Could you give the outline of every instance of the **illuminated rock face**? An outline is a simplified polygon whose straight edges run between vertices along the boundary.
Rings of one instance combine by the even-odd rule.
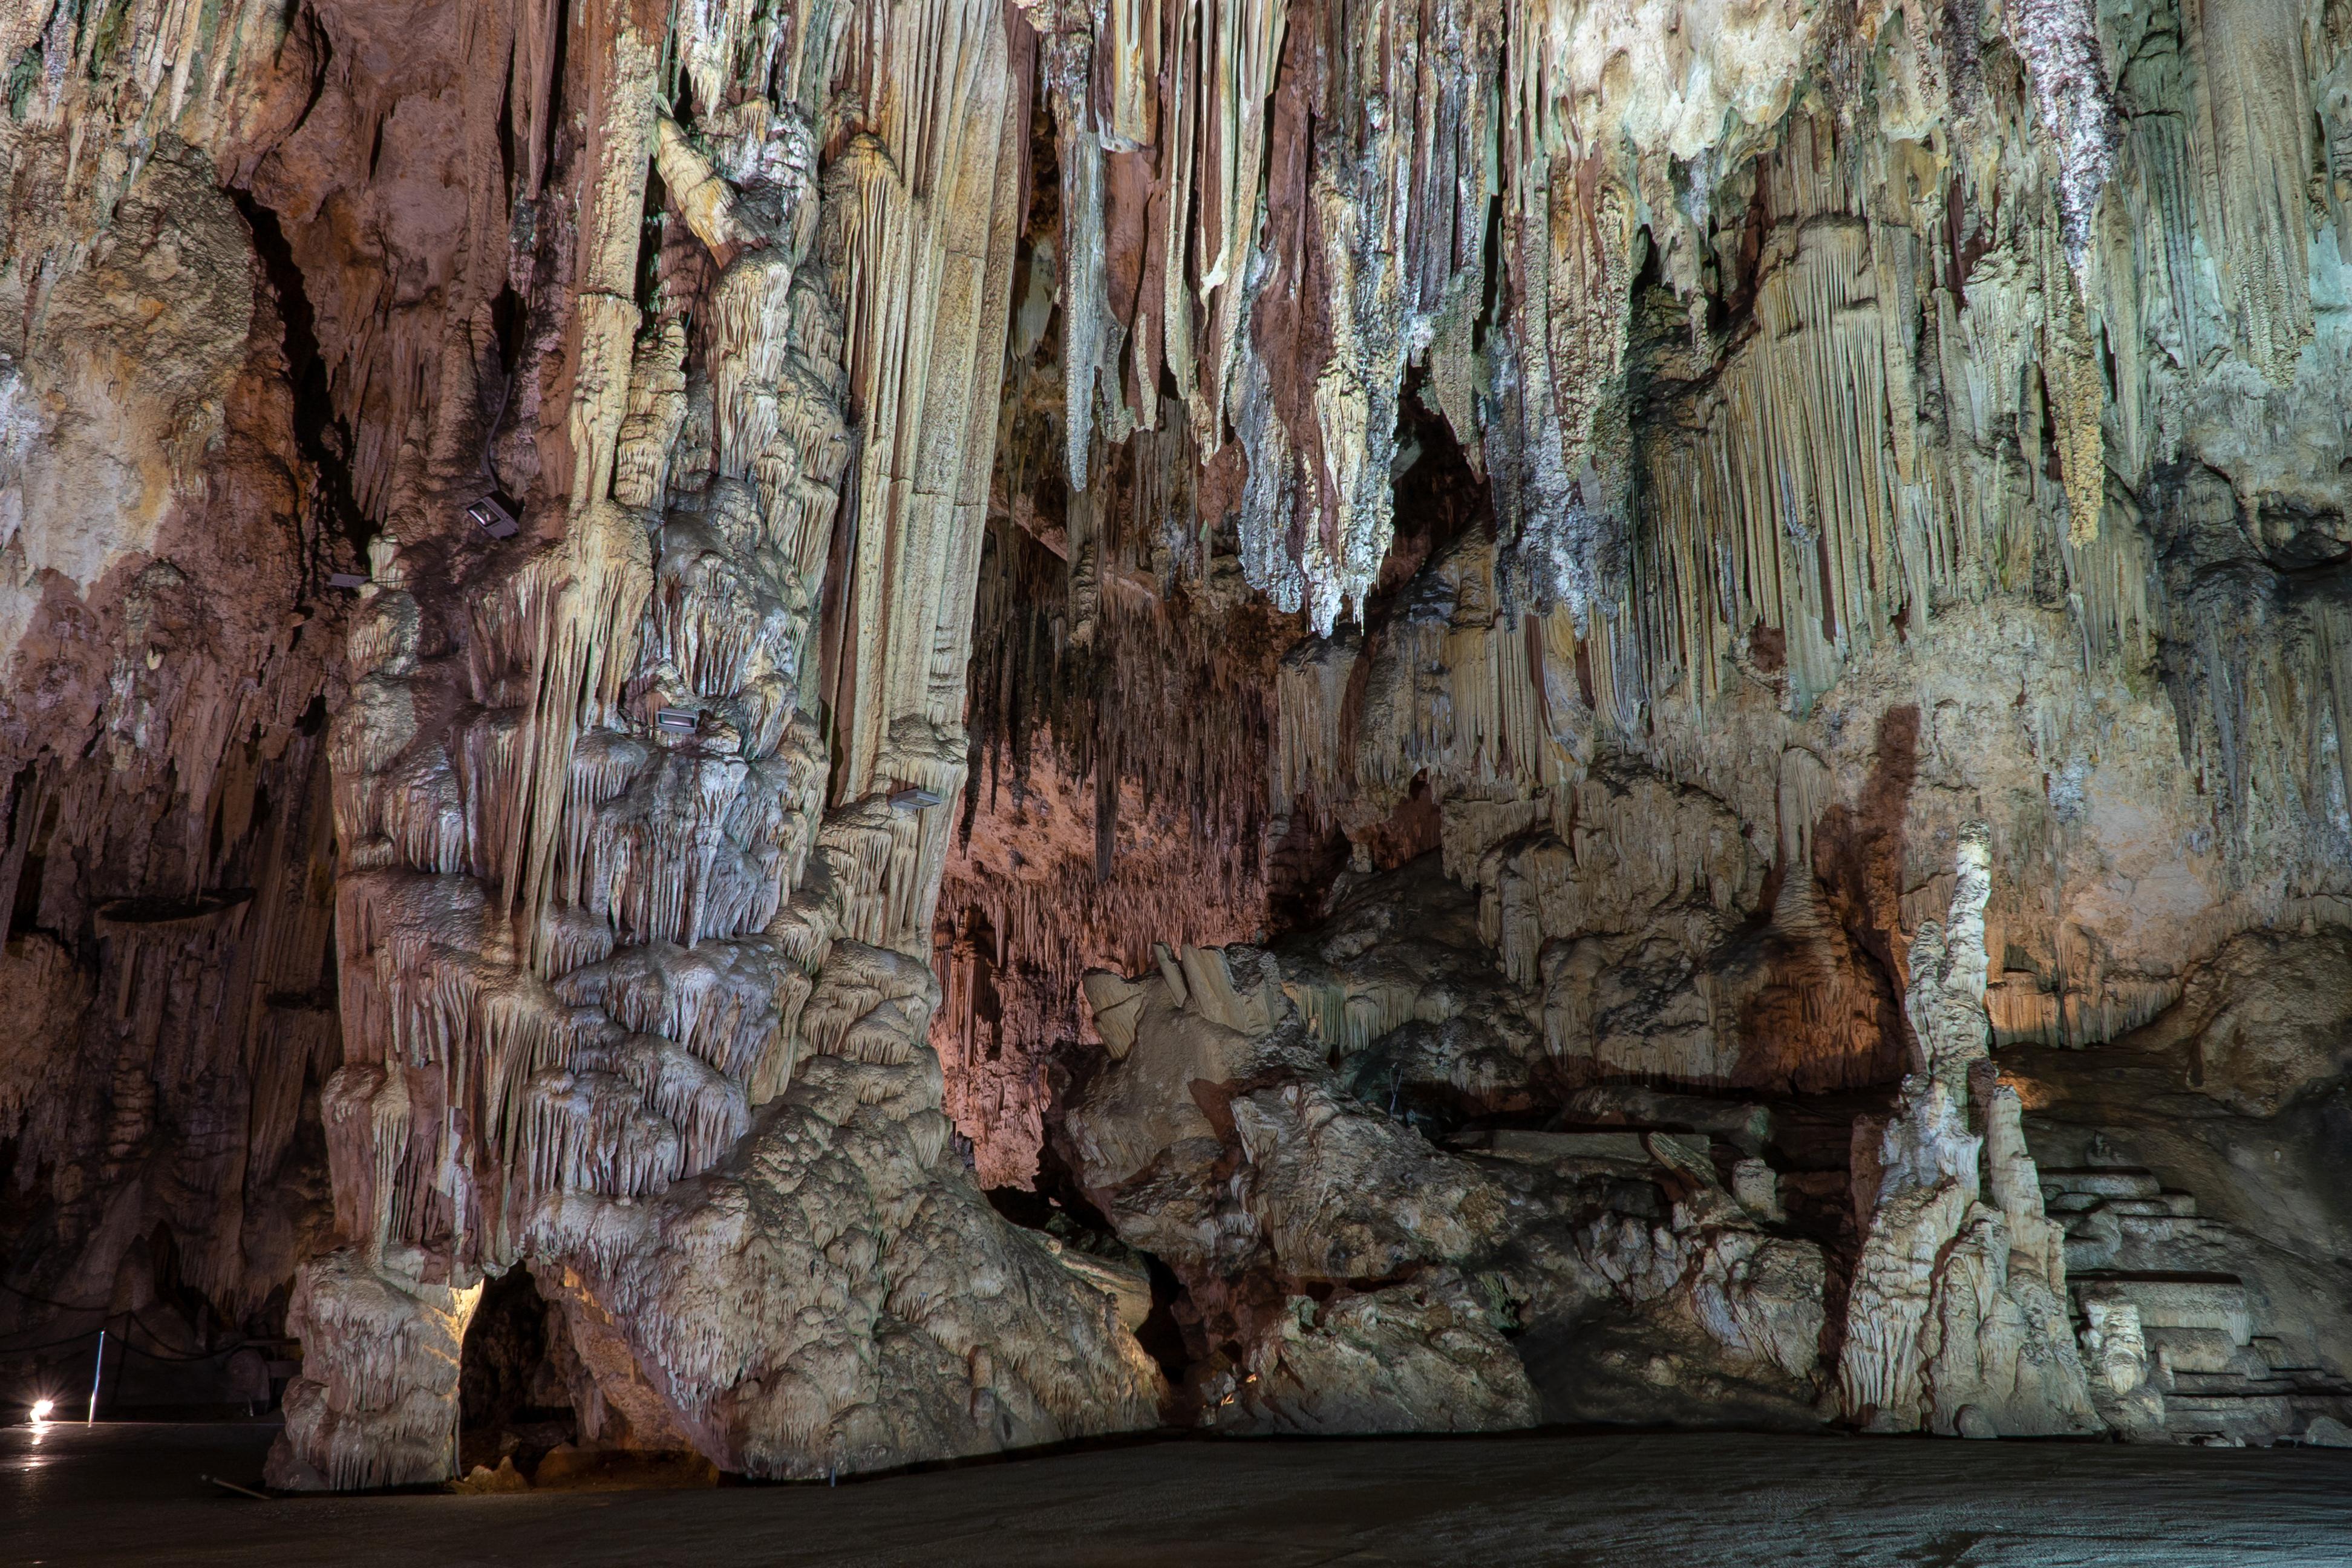
[[[129,1311],[185,1357],[283,1332],[302,1342],[273,1477],[291,1488],[429,1482],[462,1461],[470,1325],[526,1270],[551,1345],[530,1375],[588,1445],[696,1451],[730,1471],[808,1478],[1184,1421],[1249,1432],[1476,1429],[1583,1418],[2272,1441],[2349,1415],[2352,1197],[2330,1152],[2352,1058],[2352,465],[2343,425],[2352,37],[2293,0],[1963,9],[1577,0],[583,4],[13,0],[0,272],[0,1137],[23,1198],[0,1258],[9,1340],[65,1340]]]
[[[1321,1432],[1491,1429],[1622,1414],[1624,1372],[1585,1363],[1601,1343],[1641,1346],[1650,1409],[1670,1419],[1714,1401],[1782,1424],[1810,1425],[1824,1310],[1822,1249],[1769,1226],[1770,1203],[1726,1190],[1703,1134],[1501,1131],[1433,1146],[1422,1110],[1447,1089],[1505,1100],[1527,1093],[1527,1061],[1494,1052],[1476,1074],[1430,1081],[1467,1055],[1440,1048],[1366,1074],[1391,1030],[1326,1052],[1327,952],[1186,948],[1138,983],[1098,972],[1086,982],[1109,1053],[1066,1112],[1078,1182],[1124,1240],[1164,1260],[1187,1287],[1188,1328],[1216,1350],[1192,1370],[1187,1413],[1217,1430]],[[1467,992],[1423,988],[1445,1035],[1469,1039],[1507,1019],[1507,989],[1489,977]]]
[[[39,335],[10,370],[10,542],[22,560],[9,655],[24,668],[119,558],[135,574],[250,400],[274,389],[285,484],[277,576],[237,582],[234,555],[152,567],[96,645],[120,666],[91,687],[127,772],[175,747],[146,809],[241,872],[291,884],[217,893],[200,859],[116,862],[132,897],[99,911],[100,973],[71,962],[69,929],[22,942],[40,1026],[5,1103],[60,1127],[34,1155],[74,1154],[75,1117],[114,1117],[100,1173],[146,1153],[194,1164],[200,1141],[325,1158],[331,1209],[312,1180],[292,1243],[205,1259],[193,1285],[250,1305],[285,1283],[304,1355],[272,1475],[289,1487],[435,1480],[456,1461],[462,1336],[487,1277],[528,1266],[556,1306],[584,1438],[698,1448],[739,1471],[806,1476],[1132,1428],[1155,1420],[1160,1381],[1100,1284],[992,1213],[956,1160],[926,1026],[939,994],[923,960],[964,756],[963,664],[992,439],[1031,70],[996,6],[806,12],[614,4],[551,18],[493,7],[133,7],[119,27],[46,5],[7,26],[23,100],[8,144],[16,179],[79,178],[56,223],[17,230],[6,277]],[[52,916],[87,921],[56,819],[65,765],[38,760],[15,788],[9,879],[30,859]],[[101,1296],[139,1214],[84,1215],[68,1167],[53,1193]],[[113,1082],[52,1107],[37,1075],[90,1030],[124,1043]],[[312,989],[333,1012],[320,1046],[245,1016]],[[83,471],[144,505],[109,530],[72,492]],[[171,590],[236,603],[259,630],[197,626]],[[11,710],[29,755],[81,744],[68,722]],[[174,986],[196,1011],[235,1002],[234,1028],[171,1018]],[[225,1102],[201,1128],[178,1105],[194,1078]],[[295,625],[309,672],[272,673]],[[898,39],[953,37],[950,69]],[[291,784],[266,769],[299,735]],[[266,786],[277,837],[248,831]],[[89,805],[137,792],[93,776]]]
[[[1000,102],[1014,85],[995,19],[972,74],[856,133],[829,172],[816,167],[817,112],[844,39],[795,37],[801,96],[763,98],[768,56],[739,84],[745,13],[691,16],[677,40],[687,79],[712,113],[696,132],[653,112],[658,38],[617,15],[598,86],[609,113],[579,151],[578,363],[569,411],[570,490],[527,512],[509,564],[459,605],[462,662],[422,646],[434,585],[383,539],[352,635],[355,700],[335,727],[346,1061],[322,1092],[340,1225],[369,1268],[383,1247],[425,1246],[453,1281],[525,1264],[560,1286],[588,1391],[640,1445],[689,1444],[732,1470],[803,1477],[1122,1430],[1152,1419],[1159,1378],[1103,1294],[993,1215],[953,1163],[925,1031],[938,991],[919,959],[961,766],[954,685],[933,668],[970,604],[971,471],[956,443],[985,433],[969,384],[1002,333],[1002,293],[957,260],[988,254],[1003,135],[961,142],[917,134],[968,95]],[[648,150],[708,282],[701,291],[638,295]],[[318,1452],[341,1439],[292,1406],[286,1456],[344,1485]],[[919,59],[874,63],[881,101],[922,77]],[[427,1479],[393,1444],[371,1481]],[[855,443],[844,416],[854,399],[908,424],[870,417]],[[929,381],[908,337],[939,362]]]
[[[1924,922],[1913,942],[1906,1010],[1920,1056],[1874,1150],[1856,1159],[1855,1205],[1862,1246],[1849,1300],[1838,1390],[1845,1412],[1876,1430],[1903,1432],[1923,1425],[1968,1436],[2084,1435],[2100,1430],[2067,1312],[2063,1230],[2047,1216],[2037,1168],[2025,1150],[2018,1093],[1998,1081],[1987,1052],[1990,1030],[1980,1000],[1984,984],[1983,912],[1990,884],[1990,832],[1973,823],[1962,829],[1948,920]]]

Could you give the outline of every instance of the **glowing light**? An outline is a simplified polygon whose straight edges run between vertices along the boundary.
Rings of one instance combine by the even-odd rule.
[[[31,1420],[36,1423],[46,1422],[54,1408],[54,1402],[47,1398],[41,1398],[33,1403],[29,1412]]]
[[[2038,1110],[2048,1105],[2054,1097],[2049,1085],[2010,1070],[2000,1073],[1999,1082],[2017,1092],[2022,1110]]]

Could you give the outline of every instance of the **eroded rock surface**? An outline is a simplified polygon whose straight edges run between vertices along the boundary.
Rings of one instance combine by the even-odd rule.
[[[2352,1193],[2340,1168],[2352,1055],[2352,467],[2345,424],[2352,31],[2316,0],[1937,7],[1560,0],[1243,0],[1220,7],[1029,0],[12,0],[0,17],[0,1357],[48,1382],[105,1329],[128,1351],[122,1404],[285,1404],[281,1485],[342,1488],[604,1472],[814,1478],[1187,1421],[1248,1433],[1473,1430],[1588,1419],[2317,1444],[2352,1417]]]
[[[1417,1025],[1446,1041],[1500,1027],[1531,1035],[1496,976],[1465,974],[1461,992],[1432,984],[1418,993],[1427,1017],[1334,1046],[1310,1021],[1351,943],[1345,933],[1322,948],[1163,951],[1161,969],[1134,981],[1097,971],[1086,984],[1106,1037],[1105,1058],[1083,1077],[1065,1115],[1078,1180],[1123,1239],[1170,1264],[1188,1289],[1186,1338],[1202,1355],[1191,1391],[1201,1422],[1224,1429],[1326,1432],[1500,1428],[1589,1413],[1584,1374],[1520,1346],[1556,1346],[1614,1327],[1660,1367],[1660,1408],[1680,1408],[1685,1384],[1750,1392],[1784,1419],[1804,1420],[1818,1381],[1825,1270],[1820,1247],[1787,1232],[1780,1214],[1745,1207],[1724,1187],[1710,1138],[1687,1133],[1487,1131],[1443,1148],[1430,1136],[1462,1106],[1444,1048],[1378,1048]],[[1409,877],[1338,921],[1343,933],[1398,925],[1416,888]],[[1510,1057],[1474,1087],[1505,1103],[1528,1099],[1528,1062]],[[1447,950],[1399,934],[1385,952],[1442,972]]]

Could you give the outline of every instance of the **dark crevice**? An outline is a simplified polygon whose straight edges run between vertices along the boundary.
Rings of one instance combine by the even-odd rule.
[[[316,332],[316,318],[301,273],[276,214],[245,189],[229,191],[251,231],[256,250],[275,295],[283,329],[283,350],[293,394],[294,432],[298,448],[318,474],[318,500],[331,531],[347,541],[356,552],[364,550],[372,530],[356,496],[348,456],[353,446],[349,431],[336,412]]]
[[[1061,1151],[1050,1139],[1041,1152],[1034,1189],[990,1188],[983,1193],[992,1208],[1009,1222],[1048,1236],[1066,1249],[1146,1270],[1150,1285],[1151,1305],[1146,1320],[1134,1331],[1138,1342],[1153,1359],[1172,1387],[1181,1385],[1192,1365],[1176,1308],[1186,1292],[1171,1269],[1159,1258],[1119,1240],[1111,1221],[1098,1209],[1063,1161]]]
[[[568,46],[570,32],[570,0],[558,0],[552,29],[553,49],[550,70],[549,101],[544,128],[543,169],[551,174],[559,165],[558,137],[565,117],[564,81],[568,62]]]

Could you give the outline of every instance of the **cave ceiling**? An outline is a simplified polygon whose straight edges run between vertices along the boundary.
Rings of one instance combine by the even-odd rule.
[[[125,1338],[124,1402],[280,1404],[271,1485],[306,1489],[431,1482],[512,1461],[523,1408],[561,1410],[572,1445],[803,1479],[1177,1425],[1257,1434],[1484,1430],[1579,1421],[2352,1445],[2352,9],[2336,0],[0,0],[0,1364],[43,1370],[102,1326]]]

